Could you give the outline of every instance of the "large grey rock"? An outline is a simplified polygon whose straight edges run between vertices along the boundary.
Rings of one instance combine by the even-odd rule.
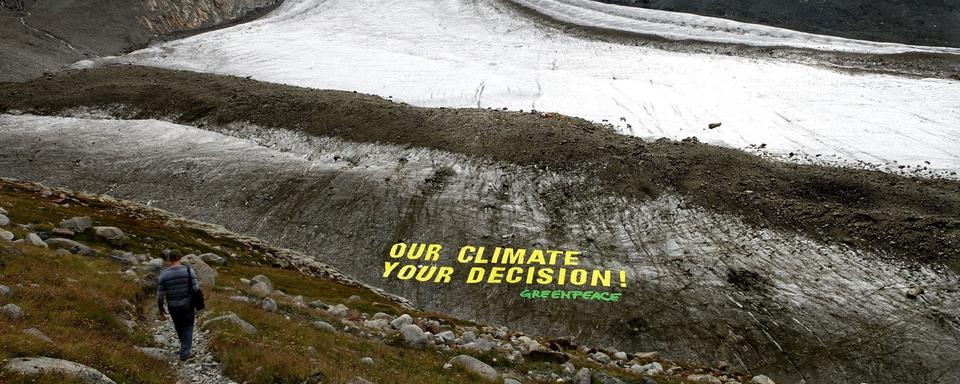
[[[414,324],[408,324],[401,327],[399,331],[406,344],[412,347],[419,348],[424,346],[427,344],[428,338],[422,329],[418,326]]]
[[[61,238],[51,238],[46,241],[46,244],[53,249],[63,249],[75,254],[90,256],[97,254],[93,249],[83,244],[73,240]]]
[[[39,340],[40,340],[49,344],[55,343],[50,338],[37,328],[29,328],[22,330],[23,333],[34,337]]]
[[[211,288],[215,286],[218,276],[218,272],[207,264],[205,262],[195,255],[190,254],[182,257],[182,263],[191,266],[194,270],[202,286],[205,287]]]
[[[250,289],[253,294],[260,296],[267,296],[272,295],[274,291],[269,283],[261,282],[254,282]]]
[[[46,248],[48,247],[47,243],[44,242],[40,236],[35,233],[29,233],[25,238],[25,242],[28,244],[35,246]]]
[[[455,339],[455,334],[451,331],[445,331],[439,333],[434,336],[438,337],[441,341],[442,339],[443,343],[448,344],[452,343]]]
[[[0,314],[8,318],[16,320],[24,318],[24,312],[20,307],[15,304],[6,304],[0,308]]]
[[[260,308],[266,311],[271,312],[276,312],[278,309],[277,302],[273,299],[268,297],[263,299],[263,300],[260,304]]]
[[[573,376],[572,384],[591,384],[592,378],[592,374],[589,368],[582,368]]]
[[[324,321],[315,321],[313,324],[314,327],[321,330],[326,331],[333,333],[337,333],[337,329],[332,325]]]
[[[14,233],[4,230],[0,229],[0,239],[7,241],[12,241],[15,237]]]
[[[76,217],[65,220],[60,223],[59,227],[71,230],[75,233],[81,233],[92,226],[92,219],[86,215],[82,217]]]
[[[593,360],[603,364],[609,363],[611,360],[609,356],[602,352],[598,351],[589,355],[589,357]]]
[[[274,288],[272,283],[270,279],[267,277],[263,275],[257,275],[250,279],[254,283],[261,282],[267,284],[271,292]]]
[[[97,370],[78,363],[65,360],[43,357],[34,357],[30,358],[15,358],[10,360],[5,367],[10,372],[24,375],[57,374],[79,379],[84,382],[90,384],[115,384],[115,382],[108,377]]]
[[[0,285],[0,297],[8,297],[12,295],[12,291],[9,287],[4,285]]]
[[[235,314],[233,312],[228,314],[224,315],[207,320],[203,322],[202,327],[205,328],[212,324],[220,322],[229,322],[239,326],[242,331],[247,334],[254,334],[258,331],[253,325],[245,321]]]
[[[110,226],[98,226],[94,228],[94,232],[96,236],[100,238],[105,240],[111,244],[115,246],[123,246],[126,236],[123,231],[118,228]]]
[[[209,264],[218,265],[223,265],[225,262],[225,258],[221,256],[211,253],[206,253],[199,255],[200,259]]]
[[[334,316],[339,317],[344,317],[348,316],[349,312],[349,308],[342,304],[338,304],[331,307],[326,311]]]
[[[454,367],[461,370],[479,379],[491,382],[496,382],[499,378],[499,374],[493,367],[473,357],[465,355],[459,355],[452,358],[448,363]]]
[[[764,375],[757,375],[752,378],[750,383],[753,384],[776,384],[773,380],[768,377]]]
[[[9,226],[11,222],[9,218],[4,214],[0,214],[0,227],[5,227]]]
[[[395,329],[399,329],[406,325],[412,324],[414,319],[408,314],[404,314],[391,321],[390,323]]]

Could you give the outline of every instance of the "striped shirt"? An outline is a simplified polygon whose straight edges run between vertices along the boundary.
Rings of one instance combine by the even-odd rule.
[[[188,267],[184,265],[179,265],[166,268],[159,274],[157,289],[157,300],[160,311],[164,312],[164,301],[166,301],[169,307],[179,307],[189,305],[191,297],[188,282]],[[192,282],[195,292],[201,288],[195,270],[191,270]]]

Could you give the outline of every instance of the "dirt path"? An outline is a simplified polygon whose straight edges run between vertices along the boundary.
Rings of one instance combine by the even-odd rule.
[[[155,321],[152,327],[154,338],[165,352],[171,357],[171,364],[175,366],[179,376],[178,384],[237,384],[234,381],[224,376],[220,367],[209,348],[208,333],[198,328],[203,315],[197,317],[197,327],[194,334],[193,347],[195,357],[185,362],[179,361],[176,357],[179,352],[179,344],[176,332],[171,321]]]

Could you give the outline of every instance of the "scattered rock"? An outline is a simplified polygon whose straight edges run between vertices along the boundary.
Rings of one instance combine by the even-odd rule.
[[[36,328],[23,329],[23,333],[34,337],[40,340],[50,344],[54,344],[53,340],[52,340],[40,330]]]
[[[664,370],[661,364],[657,362],[647,364],[638,367],[640,372],[651,376],[655,376],[664,373]]]
[[[171,361],[175,355],[168,353],[163,349],[159,348],[143,347],[136,347],[139,351],[152,358],[159,361]]]
[[[215,286],[216,280],[218,277],[218,272],[195,255],[189,254],[183,257],[182,262],[187,265],[191,266],[196,273],[196,276],[200,282],[201,286],[211,288]]]
[[[613,357],[615,360],[622,361],[626,361],[628,360],[627,355],[625,352],[619,351],[615,353],[614,353]]]
[[[445,331],[434,335],[438,338],[443,341],[444,344],[448,344],[452,343],[455,339],[456,338],[455,334],[451,331]]]
[[[228,314],[210,319],[203,322],[202,327],[205,328],[214,323],[219,322],[229,322],[234,324],[238,326],[244,333],[249,334],[254,334],[258,331],[253,325],[245,321],[235,314],[230,313]]]
[[[708,129],[714,129],[719,127],[723,124],[719,122],[716,123],[709,123],[708,125]]]
[[[498,380],[499,375],[495,369],[489,365],[473,357],[465,355],[458,355],[451,359],[448,364],[469,374],[482,380],[493,382]]]
[[[123,247],[126,236],[123,231],[118,228],[109,226],[98,226],[94,228],[94,232],[96,236],[105,240],[115,247]]]
[[[592,380],[592,376],[591,371],[587,368],[580,368],[574,376],[571,383],[574,384],[591,384]]]
[[[752,378],[750,383],[753,384],[776,384],[773,380],[768,377],[764,375],[757,375]]]
[[[405,343],[410,346],[416,348],[420,348],[426,345],[428,340],[427,336],[421,328],[414,324],[408,324],[401,327],[399,331]]]
[[[313,324],[314,327],[321,330],[326,331],[333,333],[337,333],[337,329],[332,325],[324,321],[315,321]]]
[[[135,271],[131,270],[127,270],[121,273],[121,277],[123,280],[130,281],[134,281],[138,279],[139,277]]]
[[[504,380],[504,384],[521,384],[521,382],[517,380],[511,378],[507,378]]]
[[[45,374],[62,375],[75,378],[89,384],[116,384],[114,381],[97,370],[74,362],[46,357],[34,357],[32,358],[15,358],[10,360],[6,365],[6,369],[11,372],[24,375],[32,375]]]
[[[65,249],[58,249],[55,251],[55,255],[59,257],[64,257],[72,254],[71,252]]]
[[[6,304],[0,308],[0,314],[8,318],[16,320],[24,318],[24,313],[22,309],[18,306],[14,304]]]
[[[46,241],[46,244],[50,247],[56,249],[63,249],[69,251],[70,253],[88,256],[92,256],[97,253],[91,248],[73,240],[61,238],[51,238]]]
[[[362,323],[366,327],[381,330],[386,330],[390,326],[389,322],[383,319],[375,319],[371,320],[367,320]]]
[[[413,324],[413,318],[408,314],[404,314],[391,321],[390,323],[395,329],[399,329],[406,325]]]
[[[0,229],[0,239],[8,241],[12,241],[15,237],[15,235],[11,232],[4,230]]]
[[[255,282],[251,287],[251,292],[259,296],[268,296],[274,293],[271,285],[269,283],[261,282]]]
[[[312,308],[316,308],[326,310],[329,308],[329,305],[320,300],[316,300],[309,303],[308,306]]]
[[[374,383],[364,379],[360,377],[354,377],[348,381],[347,384],[374,384]]]
[[[528,352],[525,356],[528,360],[534,361],[547,362],[551,363],[560,364],[567,362],[569,360],[569,356],[562,352],[549,350],[539,349]]]
[[[69,229],[75,233],[81,233],[92,226],[93,223],[91,218],[87,216],[81,217],[76,217],[65,220],[60,223],[59,228]]]
[[[76,235],[75,234],[72,230],[65,228],[55,228],[49,232],[51,233],[49,234],[56,236],[72,237]]]
[[[626,384],[624,381],[616,377],[611,376],[603,372],[596,372],[594,375],[594,380],[600,384]]]
[[[0,227],[5,227],[9,226],[11,222],[9,218],[4,214],[0,214]]]
[[[278,309],[277,302],[273,299],[268,297],[263,299],[263,300],[260,304],[260,308],[266,311],[271,312],[276,312]]]
[[[356,295],[351,295],[347,300],[347,302],[352,303],[354,303],[362,301],[362,299],[360,296]]]
[[[35,246],[46,248],[48,247],[47,243],[44,242],[40,236],[35,233],[29,233],[25,238],[25,242],[28,244]]]
[[[714,376],[710,375],[698,374],[695,374],[687,376],[687,380],[691,382],[701,383],[718,384],[722,384],[722,381],[718,378]]]
[[[373,315],[373,319],[378,320],[385,320],[389,322],[390,322],[394,320],[394,316],[384,313],[380,312],[378,312]]]
[[[362,364],[368,365],[372,365],[374,364],[374,360],[372,358],[368,357],[364,357],[360,360]]]
[[[4,285],[0,285],[0,297],[8,297],[12,295],[12,291],[9,287]]]
[[[226,260],[224,257],[211,253],[206,253],[199,255],[200,259],[209,264],[217,265],[221,265],[225,264]]]
[[[658,352],[638,352],[634,354],[634,358],[644,360],[654,359],[658,359],[660,356]]]

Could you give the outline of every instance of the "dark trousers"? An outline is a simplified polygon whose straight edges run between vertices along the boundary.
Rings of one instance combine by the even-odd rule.
[[[185,360],[189,355],[192,345],[192,339],[195,320],[195,312],[191,305],[179,307],[168,307],[169,314],[174,324],[175,329],[181,345],[179,356],[181,360]]]

